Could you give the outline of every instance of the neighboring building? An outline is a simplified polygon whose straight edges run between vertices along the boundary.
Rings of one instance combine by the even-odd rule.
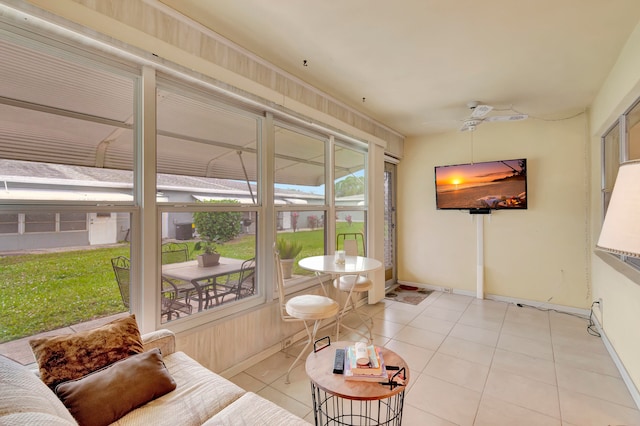
[[[22,202],[43,201],[102,201],[106,203],[133,200],[132,173],[128,171],[0,159],[0,201]],[[109,244],[129,240],[130,222],[128,214],[116,213],[85,213],[58,211],[0,213],[0,251]],[[158,174],[157,200],[165,202],[186,202],[233,199],[243,204],[255,204],[256,187],[252,182],[250,192],[246,182],[224,179]],[[192,238],[193,233],[191,213],[163,213],[162,222],[163,238],[183,240]],[[320,205],[324,203],[324,196],[295,190],[277,189],[275,204],[286,205]],[[282,230],[292,229],[293,223],[291,213],[282,211],[278,219],[278,228]],[[255,222],[249,212],[243,218],[242,233],[255,233]],[[297,216],[298,229],[307,227],[308,220],[304,212]]]

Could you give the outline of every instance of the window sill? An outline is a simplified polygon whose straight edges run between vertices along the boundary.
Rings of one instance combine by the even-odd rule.
[[[630,280],[639,285],[640,285],[640,270],[639,270],[630,264],[621,260],[620,257],[607,252],[604,252],[600,250],[595,250],[595,254],[601,259],[608,265],[614,269],[622,274]]]

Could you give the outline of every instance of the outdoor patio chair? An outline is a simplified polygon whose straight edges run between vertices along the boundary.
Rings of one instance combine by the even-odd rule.
[[[366,256],[366,246],[364,236],[361,232],[354,232],[352,233],[340,233],[336,235],[336,249],[341,249],[348,240],[356,240],[356,251],[354,255]],[[342,241],[342,246],[341,246],[340,242]],[[342,249],[346,250],[347,249],[343,248]]]
[[[225,298],[229,297],[235,300],[254,294],[255,290],[255,257],[242,263],[240,272],[227,275],[225,282],[219,282],[206,284],[203,288],[203,295],[206,309],[210,307],[224,303]],[[199,300],[196,294],[192,294],[192,300]]]
[[[169,242],[161,244],[161,262],[163,265],[176,263],[187,262],[189,259],[189,249],[186,243]],[[170,280],[177,288],[179,293],[182,293],[181,297],[183,297],[187,303],[189,302],[193,288],[191,284],[187,282],[172,279]],[[163,277],[165,281],[170,279]]]
[[[187,244],[185,243],[167,242],[169,243],[163,243],[161,247],[161,264],[170,264],[174,263],[185,262],[189,260],[189,249]]]
[[[167,320],[171,320],[173,314],[179,317],[181,312],[191,314],[192,310],[192,306],[185,301],[180,300],[178,289],[173,283],[168,280],[162,279],[162,299],[161,316],[167,315]],[[123,303],[126,308],[130,308],[130,260],[124,256],[119,256],[111,259],[111,262]]]
[[[112,258],[111,261],[114,272],[123,303],[126,308],[129,308],[130,294],[130,262],[128,258],[123,256],[117,256],[119,257]]]
[[[161,315],[167,315],[167,321],[171,320],[173,314],[175,314],[178,319],[181,313],[191,315],[193,307],[185,298],[181,298],[180,293],[176,285],[170,280],[162,276],[161,282],[162,292],[162,296],[161,300],[162,304],[162,311]]]

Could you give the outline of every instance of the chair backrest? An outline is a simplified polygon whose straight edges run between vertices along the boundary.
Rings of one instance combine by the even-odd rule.
[[[349,239],[350,240],[344,240],[343,247],[344,250],[346,255],[351,256],[357,256],[358,254],[358,247],[357,242],[358,241]]]
[[[112,258],[111,261],[114,272],[116,278],[123,303],[125,307],[129,308],[130,292],[130,263],[129,259],[123,256],[117,256],[119,257]]]
[[[342,249],[349,255],[357,255],[366,256],[366,246],[363,233],[358,232],[354,232],[352,233],[340,233],[336,235],[336,248],[340,249],[341,246],[340,243],[342,240]],[[347,245],[351,245],[355,243],[355,253],[351,254],[348,251]]]
[[[187,243],[180,243],[171,242],[162,244],[161,249],[161,264],[170,264],[174,263],[185,262],[189,260],[189,251]]]
[[[276,274],[276,282],[279,300],[280,310],[279,308],[281,318],[286,319],[290,318],[286,311],[285,291],[284,290],[284,280],[281,261],[280,260],[279,252],[274,248],[274,254]]]
[[[254,294],[255,290],[255,258],[247,260],[242,263],[238,284],[238,293],[239,297],[243,292],[245,296],[246,295]]]

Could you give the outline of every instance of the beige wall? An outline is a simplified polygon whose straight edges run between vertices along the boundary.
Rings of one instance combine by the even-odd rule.
[[[592,278],[594,299],[603,298],[602,315],[598,309],[594,311],[600,322],[607,337],[636,387],[640,387],[640,308],[640,272],[630,272],[631,279],[616,270],[616,260],[611,264],[606,263],[598,256],[592,253]],[[615,119],[640,96],[640,26],[637,26],[593,104],[591,118],[591,148],[592,164],[591,187],[592,249],[597,241],[602,221],[602,212],[600,196],[600,172],[601,156],[600,137],[605,130],[613,124]]]
[[[507,159],[527,158],[528,178],[528,211],[498,211],[484,218],[461,211],[435,210],[434,166],[471,162],[471,133],[454,132],[430,137],[409,139],[405,143],[405,156],[398,168],[399,183],[398,196],[399,280],[476,292],[476,220],[484,220],[485,293],[582,308],[587,308],[592,300],[588,280],[587,219],[588,195],[586,114],[568,120],[551,122],[532,119],[514,123],[484,123],[473,133],[473,162]]]

